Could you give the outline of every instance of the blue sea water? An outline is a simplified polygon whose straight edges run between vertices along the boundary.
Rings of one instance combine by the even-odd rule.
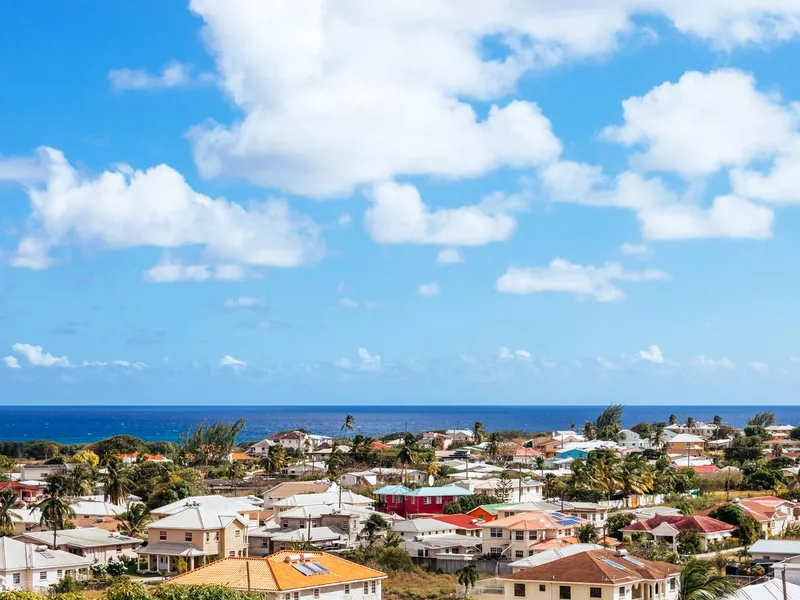
[[[27,440],[44,439],[65,443],[86,443],[123,433],[149,440],[174,440],[189,427],[200,422],[233,421],[240,417],[247,419],[247,426],[240,439],[256,439],[281,430],[303,428],[315,433],[329,435],[341,434],[341,425],[346,415],[351,414],[355,417],[357,433],[375,436],[406,430],[417,432],[429,429],[470,428],[476,420],[483,421],[488,430],[520,430],[531,432],[569,428],[574,423],[580,427],[587,418],[594,418],[603,410],[602,406],[494,406],[481,406],[222,406],[0,406],[0,440]],[[651,406],[638,405],[625,407],[623,421],[626,426],[645,421],[665,421],[672,412],[682,420],[689,416],[699,420],[710,420],[718,414],[727,423],[740,427],[755,413],[764,410],[773,410],[779,423],[800,425],[800,406]]]

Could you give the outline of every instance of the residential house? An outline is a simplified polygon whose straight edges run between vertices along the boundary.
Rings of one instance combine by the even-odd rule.
[[[256,458],[265,457],[268,453],[270,447],[276,445],[276,442],[269,438],[265,438],[249,447],[246,451],[247,454]]]
[[[473,431],[468,429],[450,429],[446,430],[445,434],[451,437],[454,443],[461,444],[470,443],[474,441],[473,435]]]
[[[85,579],[92,560],[64,551],[50,549],[42,545],[37,545],[6,537],[0,537],[0,592],[8,590],[24,590],[45,592],[49,587],[69,575],[78,580]]]
[[[679,592],[679,582],[680,566],[631,557],[623,551],[597,549],[584,552],[579,552],[566,557],[499,577],[504,589],[503,600],[627,600],[677,600]]]
[[[667,444],[668,452],[672,454],[681,454],[689,456],[698,456],[704,451],[705,439],[697,435],[686,433],[681,433],[673,436],[667,440]]]
[[[137,538],[124,536],[116,532],[110,532],[104,529],[95,527],[88,527],[79,529],[57,530],[54,543],[54,531],[29,531],[15,537],[16,540],[36,545],[44,545],[54,550],[62,550],[88,559],[92,562],[107,564],[110,559],[134,558],[143,541]]]
[[[719,428],[716,424],[699,421],[691,424],[686,423],[682,424],[669,425],[664,428],[664,437],[669,443],[675,435],[686,434],[702,437],[705,440],[713,438]]]
[[[356,493],[350,490],[344,490],[337,487],[337,491],[330,491],[322,493],[304,494],[298,494],[293,496],[287,497],[272,504],[276,517],[280,515],[283,511],[297,507],[305,506],[326,505],[333,506],[348,505],[364,509],[369,509],[375,504],[374,500],[365,496]]]
[[[747,549],[753,562],[759,564],[770,564],[788,559],[793,557],[800,556],[800,540],[775,540],[759,539]]]
[[[545,438],[536,438],[530,441],[533,448],[540,451],[547,458],[554,458],[562,448],[564,444],[563,439],[543,437]]]
[[[560,440],[563,442],[575,442],[586,441],[585,436],[573,430],[559,430],[551,433],[552,438]]]
[[[541,501],[537,502],[497,505],[497,517],[502,518],[527,512],[545,511],[558,512],[568,516],[577,517],[593,524],[598,531],[603,531],[609,512],[609,507],[603,504],[588,502],[580,502],[566,501],[558,504]]]
[[[338,485],[326,479],[315,481],[283,482],[269,489],[265,492],[263,497],[264,503],[264,508],[270,508],[276,502],[295,495],[322,493],[331,491],[338,492]]]
[[[136,453],[126,453],[117,455],[121,462],[128,465],[140,462],[148,462],[171,463],[173,461],[160,454]]]
[[[326,473],[327,463],[320,461],[303,461],[296,463],[288,464],[281,469],[281,474],[288,476],[301,476],[310,475],[314,476]]]
[[[398,521],[393,524],[391,531],[401,536],[403,540],[403,548],[414,558],[437,558],[442,554],[455,555],[461,557],[480,555],[479,551],[482,541],[480,537],[472,535],[459,534],[460,525],[437,520],[439,518],[418,518]]]
[[[263,508],[244,498],[232,498],[219,495],[207,495],[205,496],[193,496],[150,510],[154,518],[160,518],[179,513],[190,507],[198,507],[214,513],[228,515],[239,515],[249,527],[253,527],[258,525]]]
[[[460,497],[472,495],[471,491],[457,485],[452,484],[443,486],[431,487],[422,487],[414,490],[401,486],[396,485],[384,486],[373,493],[380,498],[379,509],[387,513],[394,513],[404,517],[429,514],[442,514],[446,504]]]
[[[360,486],[371,487],[377,485],[378,481],[378,475],[372,471],[359,471],[357,472],[343,473],[339,479],[339,484],[347,487]]]
[[[221,585],[239,591],[255,593],[268,600],[382,600],[382,580],[387,577],[384,573],[324,552],[278,552],[266,558],[227,558],[172,578],[166,585]]]
[[[0,491],[8,489],[14,492],[22,503],[27,504],[36,503],[43,499],[46,489],[47,484],[43,481],[18,481],[10,480],[8,481],[0,481]]]
[[[791,425],[773,425],[765,428],[773,437],[778,438],[788,438],[791,432],[795,427]]]
[[[735,498],[732,503],[757,520],[762,528],[761,537],[766,539],[780,536],[788,525],[796,523],[800,520],[800,504],[781,498],[773,496],[762,496],[749,498]],[[707,514],[718,507],[714,507],[701,514]]]
[[[464,535],[476,537],[481,537],[482,533],[481,524],[478,520],[466,514],[460,513],[455,514],[443,514],[425,518],[436,520],[456,527],[455,533],[459,535]]]
[[[618,434],[617,441],[621,447],[637,450],[643,450],[650,449],[652,444],[651,439],[642,437],[637,433],[629,429],[622,429]]]
[[[298,452],[305,452],[313,450],[324,444],[331,444],[333,440],[327,436],[316,435],[297,430],[278,433],[270,436],[266,440],[279,444],[288,450],[292,450]],[[259,442],[247,452],[256,455],[252,451],[254,447],[260,452],[259,448],[263,448],[268,445]],[[264,455],[268,451],[263,451]]]
[[[708,551],[710,544],[722,542],[733,534],[736,528],[731,525],[710,517],[701,515],[679,516],[669,516],[665,515],[656,517],[643,521],[635,522],[620,530],[625,539],[631,539],[635,536],[643,536],[658,543],[663,542],[672,550],[677,550],[678,544],[678,534],[685,530],[696,530],[700,536],[700,547],[703,552]]]
[[[466,479],[457,481],[455,485],[462,487],[475,494],[483,494],[491,496],[495,496],[502,500],[499,495],[504,493],[508,494],[507,501],[528,502],[533,502],[540,501],[542,497],[543,484],[537,480],[527,477],[523,477],[518,479],[513,479],[503,480],[499,478],[479,479]],[[503,485],[510,485],[510,489],[504,490]]]
[[[71,506],[76,518],[99,517],[114,517],[123,513],[128,509],[124,506],[121,506],[108,502],[89,500],[79,500],[72,503]]]
[[[513,462],[519,464],[530,466],[536,466],[538,458],[543,458],[544,454],[541,450],[534,448],[530,448],[522,446],[517,446],[513,455]]]
[[[422,447],[438,448],[446,451],[453,443],[453,437],[449,435],[438,432],[433,432],[431,431],[422,433],[419,442]]]
[[[20,481],[45,481],[52,475],[67,475],[75,468],[75,464],[67,463],[65,464],[60,464],[46,465],[42,464],[36,465],[22,465],[20,475]]]
[[[421,485],[428,481],[428,473],[423,471],[412,469],[404,469],[392,467],[376,467],[369,470],[376,475],[378,485],[379,484],[408,482]]]
[[[591,440],[587,441],[571,442],[564,443],[558,455],[562,457],[571,456],[576,459],[579,456],[572,454],[572,451],[579,451],[583,453],[580,457],[586,458],[587,453],[604,450],[611,450],[618,451],[622,448],[619,444],[613,441],[601,440]]]
[[[514,506],[516,503],[497,503],[493,504],[488,504],[479,506],[467,513],[470,517],[479,522],[488,522],[496,520],[498,517],[498,513],[500,508],[508,506]]]
[[[569,516],[556,511],[536,511],[534,512],[524,512],[500,518],[482,525],[483,553],[492,557],[512,559],[520,559],[545,550],[570,545],[578,541],[576,537],[578,531],[587,521],[579,517]]]
[[[31,531],[37,531],[42,529],[41,522],[41,511],[36,508],[15,508],[10,511],[11,519],[14,525],[14,529],[13,533],[16,535]]]
[[[586,543],[577,543],[561,548],[555,548],[534,554],[519,560],[514,561],[509,565],[514,573],[526,569],[546,564],[581,552],[585,552],[593,550],[602,550],[604,547],[598,544]]]
[[[774,578],[758,583],[751,584],[738,589],[731,595],[724,597],[724,600],[800,600],[800,585],[789,581],[783,582],[778,578]]]
[[[149,524],[147,530],[148,545],[138,550],[140,560],[139,571],[177,573],[179,560],[182,559],[188,569],[192,569],[218,557],[238,557],[247,556],[248,544],[248,527],[250,522],[235,511],[224,514],[198,504],[192,504],[172,513]]]

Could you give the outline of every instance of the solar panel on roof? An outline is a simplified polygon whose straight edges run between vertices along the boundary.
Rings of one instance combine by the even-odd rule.
[[[620,570],[624,570],[625,568],[624,566],[612,560],[606,559],[604,559],[604,562]]]
[[[307,564],[301,563],[292,564],[292,567],[303,574],[307,576],[315,574],[308,566]]]
[[[623,559],[633,564],[642,567],[646,566],[642,562],[630,556],[624,556]]]
[[[316,562],[305,563],[311,570],[318,574],[323,574],[330,573],[328,569]]]

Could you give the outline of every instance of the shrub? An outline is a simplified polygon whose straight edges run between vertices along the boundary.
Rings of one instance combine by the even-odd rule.
[[[263,600],[263,596],[259,594],[242,592],[237,591],[226,587],[209,585],[199,586],[167,585],[162,585],[155,589],[152,596],[157,600]]]
[[[699,553],[701,548],[701,538],[699,532],[691,529],[680,531],[677,537],[678,544],[677,549],[680,554],[685,555],[693,555]]]
[[[80,583],[71,575],[67,575],[51,586],[50,590],[54,593],[61,595],[65,595],[76,591],[82,587]]]
[[[32,591],[24,590],[12,590],[8,591],[4,591],[0,592],[0,600],[47,600],[47,596]]]
[[[134,582],[127,578],[119,578],[108,588],[105,591],[102,596],[103,600],[151,600],[146,586],[140,582]]]
[[[125,574],[127,570],[127,565],[121,560],[118,561],[111,558],[106,566],[106,570],[107,574],[113,577],[117,577],[121,576]]]

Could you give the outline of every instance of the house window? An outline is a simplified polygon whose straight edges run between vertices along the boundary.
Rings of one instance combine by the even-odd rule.
[[[626,594],[626,592],[625,587],[620,587],[619,590],[619,597],[621,598],[625,598]]]
[[[518,550],[516,551],[515,552],[515,558],[523,558],[524,556],[524,551]]]
[[[123,550],[123,549],[122,545],[117,545],[116,548],[116,552],[122,552]]]
[[[215,535],[215,541],[219,541],[219,532],[216,532]]]
[[[418,557],[424,557],[425,553],[426,552],[422,549],[418,549],[417,551],[418,553]]]
[[[320,595],[320,591],[319,588],[314,588],[313,591],[313,598],[316,600],[318,600]]]
[[[440,497],[436,497],[436,504],[442,504],[442,497],[438,496]]]
[[[298,592],[293,592],[293,599],[295,600],[299,600],[300,597],[300,593]]]
[[[344,587],[344,594],[346,595],[350,595],[350,584],[345,584]]]
[[[61,570],[57,570],[57,579],[61,579],[63,576],[63,571]]]
[[[43,571],[39,573],[39,578],[42,582],[43,581],[47,579],[47,572],[45,571]]]
[[[545,592],[546,590],[546,588],[545,584],[539,584],[539,592]]]
[[[431,497],[424,497],[424,502],[422,502],[426,505],[430,505],[431,503]]]
[[[584,518],[584,520],[588,519],[588,515],[584,513],[580,515],[583,520]]]
[[[262,539],[261,542],[261,547],[264,548],[268,548],[269,546],[269,539]]]
[[[525,597],[526,595],[526,588],[525,584],[514,584],[514,596],[517,597]]]
[[[503,532],[502,528],[490,528],[490,537],[493,538],[502,538],[503,536]]]
[[[673,578],[669,580],[670,588],[671,591],[674,591],[676,588],[676,579]]]
[[[371,592],[372,594],[376,594],[377,588],[376,582],[372,580],[371,585]]]
[[[494,547],[490,548],[490,555],[493,556],[500,556],[502,553],[502,549],[497,547]]]
[[[206,532],[205,538],[207,543],[208,542],[210,541],[210,532]]]
[[[569,586],[560,586],[559,591],[559,599],[562,600],[571,600],[571,587]]]
[[[159,540],[164,541],[167,539],[167,532],[165,531],[159,531]]]
[[[524,531],[516,531],[515,534],[515,540],[518,541],[523,541],[524,539]]]
[[[590,598],[602,598],[602,588],[598,587],[590,587]]]
[[[229,556],[234,557],[235,555],[235,551],[230,551],[229,554]]]
[[[240,537],[241,534],[241,530],[237,529],[235,531],[235,537]]]
[[[21,574],[19,573],[14,573],[13,576],[13,584],[20,584],[21,582]]]
[[[369,583],[365,581],[363,584],[363,592],[365,595],[369,593]]]
[[[536,540],[537,538],[537,532],[535,531],[529,531],[528,538],[530,540]]]
[[[185,532],[185,541],[188,542],[192,542],[193,540],[193,536],[192,532]]]
[[[655,594],[658,595],[659,593],[659,583],[656,583],[655,586]]]

